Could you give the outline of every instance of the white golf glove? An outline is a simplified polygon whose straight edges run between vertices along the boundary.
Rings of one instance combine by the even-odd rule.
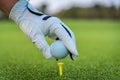
[[[10,18],[16,22],[20,27],[25,34],[31,39],[33,43],[35,43],[39,50],[40,49],[43,53],[43,55],[47,58],[51,58],[52,56],[50,52],[51,52],[50,50],[50,46],[48,44],[45,39],[45,36],[48,36],[55,40],[58,39],[62,40],[65,45],[69,51],[70,52],[70,56],[72,60],[75,60],[75,58],[78,54],[76,47],[76,44],[73,32],[60,20],[58,18],[46,15],[41,12],[40,12],[29,4],[29,2],[25,0],[18,0],[18,1],[13,7],[9,15],[9,19]]]

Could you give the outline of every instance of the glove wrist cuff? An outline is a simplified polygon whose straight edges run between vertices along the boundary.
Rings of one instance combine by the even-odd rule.
[[[11,19],[15,21],[16,22],[18,22],[19,17],[22,16],[23,12],[26,10],[28,3],[28,1],[24,0],[18,0],[18,1],[13,7],[10,12],[9,17]]]

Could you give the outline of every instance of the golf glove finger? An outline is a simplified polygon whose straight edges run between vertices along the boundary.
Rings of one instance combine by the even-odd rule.
[[[69,54],[72,60],[75,60],[76,56],[78,56],[78,53],[76,47],[76,43],[75,39],[74,34],[70,29],[70,28],[65,25],[62,21],[55,17],[48,19],[48,21],[51,25],[51,26],[49,30],[50,31],[48,36],[49,36],[57,40],[59,39],[63,41],[63,42],[67,48],[69,52]]]

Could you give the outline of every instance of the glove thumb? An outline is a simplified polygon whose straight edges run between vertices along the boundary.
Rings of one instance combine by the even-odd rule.
[[[48,44],[45,39],[44,35],[37,35],[33,40],[34,43],[36,44],[37,48],[43,52],[44,57],[48,59],[52,57],[51,53],[50,52],[50,48]]]

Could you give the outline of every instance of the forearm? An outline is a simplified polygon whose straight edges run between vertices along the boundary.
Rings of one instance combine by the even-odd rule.
[[[0,10],[2,10],[6,15],[10,15],[9,14],[11,10],[14,5],[18,0],[0,0]]]

